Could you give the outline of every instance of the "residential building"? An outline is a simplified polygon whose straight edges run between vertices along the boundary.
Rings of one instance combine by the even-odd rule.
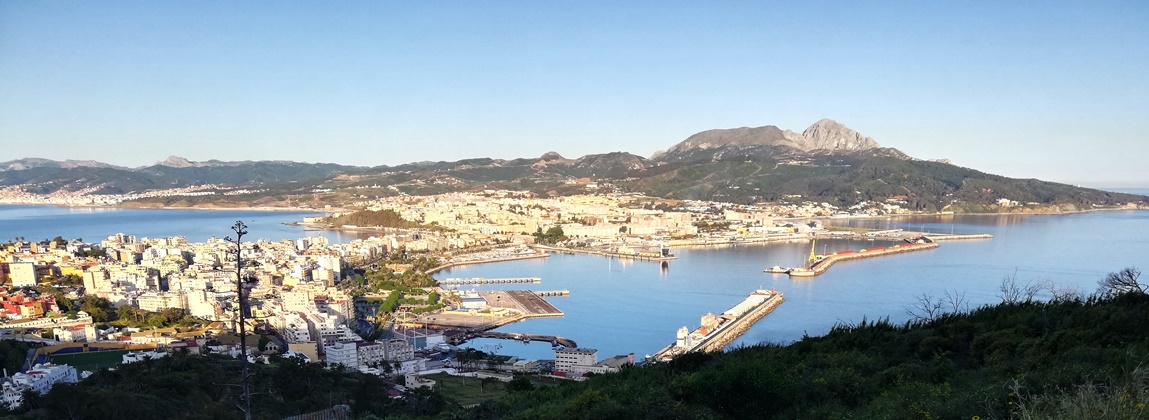
[[[358,369],[359,365],[358,356],[358,348],[356,343],[336,342],[328,345],[324,345],[325,361],[330,365],[334,365],[339,364],[351,369]]]
[[[576,374],[582,374],[591,371],[591,367],[598,362],[597,358],[598,352],[596,349],[582,348],[561,348],[556,350],[555,371]]]
[[[37,364],[26,372],[15,374],[3,381],[3,395],[4,403],[11,409],[18,408],[22,402],[24,390],[31,390],[39,394],[43,394],[49,391],[55,383],[74,383],[78,381],[77,371],[72,367],[67,365]]]

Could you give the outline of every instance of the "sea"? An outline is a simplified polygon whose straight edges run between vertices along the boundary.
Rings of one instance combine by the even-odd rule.
[[[236,210],[140,209],[93,207],[64,207],[44,205],[0,205],[0,243],[22,238],[27,241],[41,241],[59,236],[65,239],[82,239],[88,242],[97,242],[120,233],[145,238],[183,236],[192,242],[203,242],[213,237],[221,238],[235,235],[231,228],[239,220],[249,227],[245,241],[295,239],[306,237],[322,236],[333,242],[343,243],[361,237],[363,233],[308,229],[288,224],[301,221],[305,217],[323,215],[320,213]]]
[[[993,238],[942,242],[937,249],[839,263],[817,278],[797,279],[762,272],[766,267],[799,265],[813,249],[820,253],[893,245],[895,241],[842,239],[681,248],[671,250],[680,258],[667,264],[576,254],[553,254],[547,258],[455,267],[435,274],[437,278],[468,277],[541,277],[542,283],[528,286],[534,290],[570,290],[570,296],[546,298],[566,314],[560,318],[533,319],[501,327],[499,331],[556,335],[572,339],[581,347],[598,349],[601,358],[632,353],[640,359],[672,343],[679,327],[697,328],[704,313],[722,313],[759,288],[784,292],[785,301],[727,348],[765,343],[785,344],[807,336],[823,335],[836,325],[853,325],[865,320],[887,319],[898,325],[912,318],[909,312],[922,296],[936,298],[958,296],[970,308],[1000,302],[1000,284],[1008,276],[1022,283],[1041,283],[1090,295],[1107,273],[1133,266],[1149,272],[1149,210],[1121,210],[1059,215],[978,215],[912,216],[872,219],[828,219],[827,225],[966,234],[992,233]],[[334,242],[348,242],[365,234],[315,230],[289,225],[313,213],[216,210],[150,210],[29,206],[0,206],[0,240],[19,238],[41,240],[58,236],[96,241],[119,232],[143,237],[186,236],[191,242],[232,235],[230,228],[238,219],[248,225],[250,239],[279,240],[321,235]],[[550,344],[476,338],[466,345],[496,353],[536,359],[554,358]],[[469,290],[524,289],[524,285],[464,287]]]

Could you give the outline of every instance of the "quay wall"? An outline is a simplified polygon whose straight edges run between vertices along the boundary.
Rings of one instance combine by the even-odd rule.
[[[708,338],[693,351],[713,352],[721,351],[725,346],[744,333],[759,320],[773,311],[779,305],[784,301],[784,297],[782,293],[775,293],[760,305],[732,322],[730,326]]]
[[[719,351],[735,339],[740,336],[759,320],[771,312],[784,301],[784,294],[775,291],[770,297],[748,312],[724,325],[700,342],[689,348],[680,350],[676,348],[674,343],[655,353],[652,360],[659,361],[669,359],[682,354],[702,351],[706,352]]]

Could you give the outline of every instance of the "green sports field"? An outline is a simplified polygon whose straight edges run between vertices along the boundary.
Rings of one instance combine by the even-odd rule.
[[[49,356],[49,362],[56,364],[67,364],[76,368],[78,372],[86,371],[90,371],[94,372],[101,368],[117,366],[121,364],[123,354],[128,352],[125,350],[115,350],[111,351],[105,351],[82,353],[76,353],[56,355]]]

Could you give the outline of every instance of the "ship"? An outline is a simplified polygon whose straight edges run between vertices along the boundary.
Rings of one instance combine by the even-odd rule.
[[[768,268],[764,270],[763,271],[767,273],[779,274],[783,274],[787,273],[792,269],[782,267],[778,265]]]

